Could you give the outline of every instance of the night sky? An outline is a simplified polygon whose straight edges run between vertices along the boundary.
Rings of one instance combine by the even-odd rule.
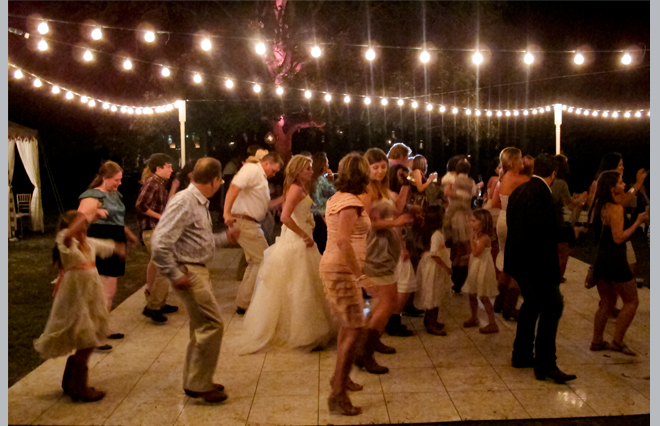
[[[325,2],[311,15],[316,5],[296,2],[297,35],[301,39],[361,44],[370,38],[383,46],[418,47],[425,38],[441,49],[471,49],[476,45],[478,28],[480,45],[493,51],[479,73],[479,104],[481,108],[522,108],[561,102],[586,108],[633,110],[650,108],[650,52],[639,56],[632,67],[621,66],[619,53],[595,53],[582,68],[574,66],[571,54],[554,52],[587,47],[598,52],[635,48],[650,49],[650,4],[646,2],[498,2],[478,4],[471,2]],[[160,35],[154,46],[147,46],[130,31],[106,30],[98,49],[154,62],[165,62],[214,74],[268,83],[268,72],[247,38],[259,34],[254,22],[258,6],[251,2],[181,2],[175,5],[161,2],[8,2],[9,27],[37,33],[23,17],[38,13],[41,17],[82,23],[89,19],[111,26],[134,28],[147,21],[158,30],[195,33],[202,29],[222,36],[211,56],[194,48],[192,36]],[[193,86],[189,75],[180,72],[167,81],[159,77],[155,66],[136,63],[133,72],[121,71],[118,61],[100,55],[92,66],[73,59],[78,50],[67,45],[51,43],[48,53],[34,50],[35,41],[9,33],[9,60],[29,71],[67,87],[116,103],[145,104],[145,92],[167,99],[206,100],[195,121],[196,107],[191,101],[188,113],[191,126],[213,132],[203,147],[226,162],[233,153],[227,144],[237,136],[226,133],[212,117],[214,101],[237,105],[256,101],[250,85],[239,82],[230,96],[218,81],[205,81],[202,87]],[[330,44],[317,66],[313,61],[303,66],[305,81],[292,80],[291,86],[303,87],[306,82],[318,89],[359,94],[414,95],[435,94],[431,99],[435,104],[475,107],[474,67],[469,63],[469,52],[446,51],[429,67],[428,90],[417,57],[419,50],[383,48],[370,71],[358,47],[339,47]],[[55,181],[66,208],[76,207],[78,195],[92,178],[102,158],[122,159],[128,172],[136,158],[116,158],[118,152],[99,136],[100,129],[130,129],[132,118],[89,111],[76,100],[69,105],[54,99],[46,90],[36,91],[25,79],[15,82],[9,71],[9,120],[39,130]],[[561,143],[571,163],[573,192],[587,189],[603,153],[614,150],[624,153],[627,181],[632,181],[636,168],[649,165],[649,119],[615,121],[564,114]],[[551,112],[543,118],[501,122],[497,138],[481,141],[480,174],[486,175],[490,159],[506,146],[514,145],[533,155],[554,150],[554,129]],[[433,118],[432,165],[442,173],[449,155],[474,151],[476,142],[453,136],[453,128],[439,118]],[[48,37],[75,45],[87,40],[80,26],[53,22]],[[320,146],[318,133],[302,132],[294,138],[294,151],[325,149],[329,151],[333,168],[343,153]],[[502,51],[525,49],[528,43],[543,50],[528,76],[520,54]],[[41,171],[45,213],[57,212],[43,160]],[[248,138],[262,141],[267,130],[257,115]],[[31,187],[17,164],[14,191]],[[121,189],[125,196],[138,186],[127,177]],[[383,147],[384,139],[376,134],[370,144]],[[173,128],[178,139],[176,117],[162,126]],[[364,140],[356,144],[355,148],[366,148]],[[436,136],[441,131],[446,141]]]

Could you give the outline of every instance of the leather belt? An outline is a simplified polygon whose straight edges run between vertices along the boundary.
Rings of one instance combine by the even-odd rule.
[[[179,264],[186,265],[193,265],[198,266],[205,267],[207,266],[203,263],[187,262],[183,262]]]
[[[250,216],[239,214],[232,214],[232,217],[240,219],[242,219],[250,221],[257,223],[259,223],[260,222]]]

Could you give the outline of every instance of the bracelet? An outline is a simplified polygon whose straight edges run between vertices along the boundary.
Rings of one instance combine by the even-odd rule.
[[[634,194],[635,190],[636,190],[634,186],[629,190],[630,195],[631,194]]]
[[[357,283],[362,280],[367,278],[368,277],[364,274],[355,279],[355,283]]]

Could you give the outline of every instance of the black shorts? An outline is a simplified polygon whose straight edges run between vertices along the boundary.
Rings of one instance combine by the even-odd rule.
[[[120,243],[126,243],[126,237],[124,227],[119,225],[111,225],[91,224],[88,230],[88,237],[110,240]],[[114,255],[106,259],[96,258],[96,265],[99,275],[111,277],[119,277],[124,275],[125,271],[125,261],[121,260],[118,255]]]

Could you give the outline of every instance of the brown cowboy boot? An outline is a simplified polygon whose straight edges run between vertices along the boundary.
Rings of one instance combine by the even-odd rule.
[[[439,310],[439,308],[435,308],[433,309],[425,311],[424,324],[426,331],[430,334],[440,336],[446,336],[447,334],[444,328],[444,324],[442,324],[437,321]]]
[[[379,338],[379,334],[377,330],[368,328],[363,332],[360,344],[358,347],[357,355],[355,363],[358,367],[363,368],[372,374],[383,374],[388,373],[389,369],[386,367],[379,365],[376,361],[373,356],[375,350],[376,342]]]

